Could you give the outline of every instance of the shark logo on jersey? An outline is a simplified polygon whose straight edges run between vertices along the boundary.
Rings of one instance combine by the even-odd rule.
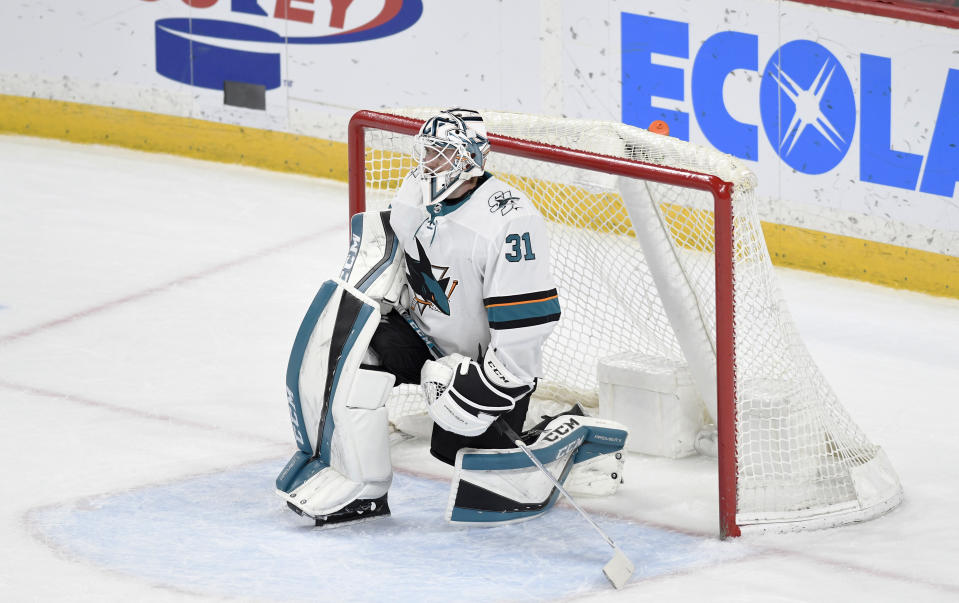
[[[488,203],[490,207],[490,212],[494,213],[499,210],[503,216],[518,208],[515,203],[519,201],[519,197],[514,196],[510,190],[504,191],[497,191],[489,198]]]
[[[408,282],[415,295],[414,302],[421,315],[428,306],[446,315],[450,315],[450,305],[449,300],[458,283],[447,276],[449,267],[434,266],[430,261],[420,241],[415,238],[419,259],[412,258],[409,254],[405,254],[407,269]]]

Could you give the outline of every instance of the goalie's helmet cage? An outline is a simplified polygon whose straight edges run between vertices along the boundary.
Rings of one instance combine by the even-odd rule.
[[[490,147],[484,120],[478,112],[470,109],[454,108],[442,111],[428,119],[414,138],[412,153],[416,164],[411,174],[420,181],[423,192],[423,203],[427,205],[439,203],[447,198],[464,182],[483,174]]]

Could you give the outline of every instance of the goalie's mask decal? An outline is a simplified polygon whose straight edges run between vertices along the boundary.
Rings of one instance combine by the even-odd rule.
[[[442,202],[463,182],[482,175],[490,147],[486,134],[485,123],[477,111],[456,108],[443,111],[426,121],[413,141],[413,155],[416,165],[412,174],[422,184],[424,206]]]

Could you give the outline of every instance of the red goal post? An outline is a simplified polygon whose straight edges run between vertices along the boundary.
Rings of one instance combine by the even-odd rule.
[[[719,495],[719,521],[721,538],[740,536],[740,529],[736,522],[736,477],[737,473],[736,440],[734,299],[732,194],[734,185],[715,176],[696,172],[509,137],[490,132],[491,152],[506,154],[610,174],[699,190],[712,194],[714,201],[715,231],[715,257],[717,376],[717,408]],[[424,120],[386,113],[362,110],[354,114],[348,125],[349,180],[349,216],[366,210],[366,154],[365,131],[372,128],[413,136],[418,131]]]

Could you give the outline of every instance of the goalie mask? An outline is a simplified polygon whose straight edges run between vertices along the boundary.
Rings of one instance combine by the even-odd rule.
[[[445,110],[427,120],[413,140],[413,156],[416,163],[412,176],[420,181],[423,192],[423,203],[427,205],[439,203],[445,199],[463,182],[483,174],[486,157],[490,149],[484,121],[477,111],[456,108]]]

